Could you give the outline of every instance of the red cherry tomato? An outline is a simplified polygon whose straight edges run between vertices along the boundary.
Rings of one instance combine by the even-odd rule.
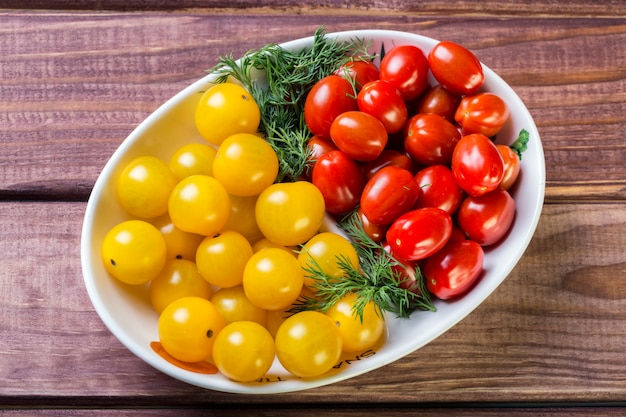
[[[372,61],[354,60],[355,61],[350,61],[344,64],[333,73],[333,74],[354,80],[357,90],[360,90],[363,86],[369,82],[379,79],[379,71],[376,65]]]
[[[451,170],[447,166],[441,165],[432,165],[421,170],[416,174],[415,179],[418,185],[419,189],[418,197],[414,208],[429,207],[437,207],[447,212],[451,215],[455,213],[461,203],[463,196],[463,192],[456,182]]]
[[[503,159],[504,165],[504,173],[503,178],[500,184],[500,188],[507,190],[509,190],[517,180],[520,170],[520,160],[518,156],[508,145],[499,144],[495,147],[497,147]]]
[[[335,118],[343,112],[357,109],[354,89],[349,81],[342,77],[335,75],[331,75],[321,79],[315,84],[310,91],[305,101],[304,112],[305,121],[309,129],[313,134],[323,138],[330,138],[330,127]]]
[[[331,140],[324,139],[317,136],[313,136],[308,140],[307,145],[309,152],[308,160],[308,164],[303,175],[308,179],[310,179],[312,172],[313,167],[318,158],[332,150],[337,150],[337,148]]]
[[[386,231],[389,225],[384,225],[376,224],[372,223],[363,213],[362,208],[361,210],[360,206],[357,212],[359,216],[363,230],[375,243],[380,243],[384,241]]]
[[[387,231],[386,235],[386,239],[391,249],[392,253],[402,259],[414,261],[424,259],[435,253],[439,250],[446,244],[450,237],[452,232],[452,221],[450,215],[445,211],[438,208],[427,207],[414,210],[407,212],[394,221]]]
[[[454,94],[443,88],[441,85],[438,84],[426,90],[419,99],[415,111],[417,113],[434,113],[440,115],[450,122],[454,122],[454,116],[461,99],[459,95]]]
[[[428,53],[428,61],[432,74],[442,87],[454,94],[461,95],[470,95],[477,92],[484,82],[484,76],[481,63],[473,53],[464,47],[456,43],[449,41],[441,41]]]
[[[473,134],[462,137],[455,147],[452,157],[452,171],[457,182],[462,189],[470,195],[477,196],[485,194],[493,190],[499,186],[502,180],[504,173],[504,165],[502,157],[495,144],[487,137],[481,134]]]
[[[429,66],[426,57],[421,49],[412,45],[403,45],[394,47],[387,52],[382,59],[380,65],[380,79],[388,82],[398,89],[405,101],[409,101],[418,97],[428,87],[428,78]]]
[[[439,251],[432,256],[425,260],[422,266],[422,272],[426,281],[427,287],[432,294],[438,298],[445,300],[457,297],[467,292],[480,276],[483,268],[484,252],[480,245],[470,240],[452,241],[448,243]]]
[[[457,128],[450,122],[441,116],[433,113],[425,113],[423,114],[418,114],[410,118],[405,129],[404,142],[404,146],[407,153],[416,161],[424,165],[432,165],[437,164],[450,165],[453,153],[457,143],[460,139],[461,135]]]
[[[377,172],[385,166],[396,166],[404,169],[410,171],[412,170],[413,163],[410,157],[405,154],[393,149],[384,149],[381,153],[375,160],[367,162],[362,168],[366,180],[368,180]]]
[[[363,86],[357,97],[357,104],[360,111],[370,114],[382,122],[389,134],[396,133],[401,131],[408,117],[408,111],[404,100],[401,94],[393,85],[386,81],[382,80],[375,80]]]
[[[412,208],[417,198],[419,190],[414,178],[410,171],[394,166],[387,166],[378,171],[366,184],[363,190],[360,200],[360,207],[363,213],[372,223],[385,225],[390,224],[402,214]]]
[[[317,161],[314,166],[312,174],[312,182],[320,191],[324,198],[326,209],[329,213],[336,214],[342,214],[353,210],[358,204],[365,182],[361,172],[356,162],[341,151],[335,150],[322,155]]]
[[[491,137],[497,134],[509,118],[509,111],[504,101],[497,95],[490,93],[481,93],[471,96],[465,96],[460,102],[455,114],[455,120],[462,128],[465,134],[480,133],[486,136]]]
[[[348,111],[338,115],[331,125],[330,132],[331,139],[336,146],[350,157],[358,161],[371,161],[377,158],[386,146],[388,139],[388,134],[383,124],[372,115],[358,111]]]
[[[463,241],[467,240],[467,237],[464,231],[459,228],[457,224],[453,224],[453,226],[452,233],[448,242],[449,243],[453,241]]]
[[[310,151],[310,159],[315,160],[324,154],[337,149],[336,145],[330,140],[321,138],[317,136],[313,136],[308,140],[307,145]]]
[[[416,262],[404,260],[399,258],[392,253],[388,242],[383,242],[382,245],[383,249],[390,253],[398,263],[397,265],[393,265],[391,268],[394,272],[398,280],[398,286],[414,293],[418,295],[422,295],[417,282],[416,269]]]
[[[484,195],[476,197],[469,196],[464,199],[459,208],[457,215],[458,226],[465,232],[469,239],[475,241],[482,246],[486,246],[494,244],[500,241],[510,229],[514,219],[515,211],[515,203],[513,199],[507,191],[497,187],[496,189]]]

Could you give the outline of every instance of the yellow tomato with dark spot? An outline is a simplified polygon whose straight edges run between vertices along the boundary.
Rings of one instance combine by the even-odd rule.
[[[385,329],[385,322],[381,312],[377,310],[373,301],[367,302],[363,310],[362,318],[357,315],[354,307],[358,300],[356,295],[351,293],[346,295],[331,307],[325,314],[338,324],[338,328],[343,341],[343,352],[360,353],[374,346],[381,338]]]
[[[158,324],[158,332],[160,341],[165,351],[178,360],[185,362],[197,362],[206,360],[211,357],[215,338],[224,327],[225,323],[217,308],[209,300],[199,297],[183,297],[172,302],[165,308],[159,317]]]
[[[210,87],[200,97],[195,109],[194,118],[196,127],[201,136],[211,144],[219,146],[227,137],[237,133],[255,133],[260,123],[260,111],[256,102],[250,93],[242,86],[232,83],[220,83]]]
[[[165,240],[157,228],[148,222],[141,220],[127,220],[116,225],[107,232],[102,243],[101,254],[105,268],[112,276],[127,284],[136,285],[144,284],[157,276],[165,265],[167,250]]]

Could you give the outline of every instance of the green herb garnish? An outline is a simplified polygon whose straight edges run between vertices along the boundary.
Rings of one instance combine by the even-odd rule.
[[[407,318],[415,309],[435,311],[435,307],[425,284],[423,276],[419,268],[415,268],[417,292],[413,292],[398,286],[403,280],[401,273],[393,267],[402,265],[395,259],[379,244],[373,241],[364,231],[357,213],[353,212],[341,221],[339,225],[346,233],[356,249],[360,264],[358,269],[344,257],[339,257],[337,261],[340,268],[344,273],[342,279],[326,275],[315,261],[309,263],[305,271],[314,281],[315,297],[301,296],[290,312],[294,313],[305,310],[314,310],[325,312],[335,304],[344,296],[350,293],[355,293],[358,300],[354,307],[354,315],[362,320],[364,307],[372,300],[378,314],[382,316],[383,311],[390,312],[399,317]]]
[[[367,46],[363,40],[355,39],[343,43],[325,36],[323,26],[315,32],[312,47],[297,51],[287,50],[276,44],[269,44],[258,50],[248,52],[238,62],[231,56],[220,57],[220,61],[213,70],[218,74],[217,82],[225,82],[230,76],[241,82],[255,99],[261,111],[260,131],[278,155],[280,167],[277,181],[294,181],[299,179],[309,163],[310,152],[306,145],[311,134],[304,120],[304,105],[307,94],[316,82],[333,72],[350,59],[373,59],[367,52]]]

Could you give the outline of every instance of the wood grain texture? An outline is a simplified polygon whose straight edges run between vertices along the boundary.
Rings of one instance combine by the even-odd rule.
[[[289,394],[245,397],[247,404],[271,404],[275,403],[333,405],[398,405],[527,402],[618,402],[626,399],[626,364],[623,353],[626,346],[626,259],[622,250],[626,245],[626,207],[620,204],[560,204],[546,206],[536,235],[518,266],[494,294],[458,325],[427,346],[390,365],[351,380],[309,391]],[[239,403],[241,396],[208,391],[186,385],[156,371],[124,348],[101,322],[90,303],[81,279],[79,245],[84,203],[5,202],[0,204],[0,278],[0,376],[0,404],[27,403],[115,406],[159,404],[163,406],[226,406]]]
[[[626,3],[620,0],[588,1],[412,1],[404,0],[347,2],[275,0],[271,2],[234,1],[122,1],[0,0],[0,335],[0,413],[13,416],[44,415],[180,415],[197,415],[210,408],[210,415],[274,415],[278,407],[284,415],[359,415],[373,408],[378,416],[413,414],[459,416],[475,415],[604,416],[624,415],[624,407],[585,407],[589,405],[626,405],[626,194]],[[240,55],[265,44],[309,36],[323,23],[329,32],[356,29],[395,29],[463,43],[510,84],[525,102],[538,125],[545,153],[547,174],[546,205],[535,236],[520,263],[494,294],[471,315],[431,344],[386,367],[351,380],[307,392],[266,396],[242,396],[202,390],[175,380],[151,368],[123,347],[102,323],[92,307],[81,278],[79,246],[85,202],[102,167],[124,138],[159,105],[199,78],[224,54]]]
[[[300,15],[305,14],[349,15],[354,14],[372,13],[403,16],[408,14],[503,15],[521,16],[525,15],[540,16],[553,15],[551,16],[608,17],[623,15],[626,7],[621,0],[605,0],[598,2],[583,0],[576,0],[564,2],[549,2],[538,0],[517,0],[507,1],[487,0],[483,1],[453,0],[438,1],[428,0],[418,2],[403,0],[307,0],[303,1],[285,0],[234,0],[230,1],[218,0],[129,0],[81,0],[70,2],[66,0],[0,0],[0,7],[16,9],[104,10],[143,11],[165,10],[170,11],[194,9],[195,10],[215,12],[229,12],[243,10],[247,12],[281,12]]]
[[[36,13],[0,12],[2,42],[0,46],[0,140],[3,145],[0,176],[0,197],[13,198],[86,199],[99,172],[117,146],[143,119],[173,95],[200,77],[217,62],[217,57],[231,53],[237,56],[270,42],[280,42],[311,35],[320,24],[326,24],[328,31],[370,28],[395,29],[461,42],[469,47],[491,68],[509,82],[527,105],[538,126],[546,155],[547,175],[546,200],[620,200],[626,196],[626,147],[623,142],[626,126],[626,19],[515,19],[396,17],[369,15],[334,16],[330,15],[301,16],[240,14],[232,15],[181,13],[174,14],[152,13],[133,14],[119,13]]]

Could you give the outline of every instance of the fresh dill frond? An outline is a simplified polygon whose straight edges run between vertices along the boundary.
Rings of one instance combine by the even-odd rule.
[[[294,181],[299,179],[308,165],[310,152],[306,146],[311,135],[304,119],[304,106],[307,94],[316,82],[335,71],[343,64],[356,56],[363,59],[373,59],[367,52],[367,45],[364,40],[358,39],[343,42],[326,36],[323,26],[316,30],[311,47],[296,51],[287,50],[276,44],[269,44],[255,51],[250,51],[237,61],[230,56],[220,57],[220,62],[211,70],[218,74],[216,82],[226,82],[230,76],[239,81],[250,93],[254,98],[261,111],[260,131],[279,157],[279,173],[277,181]]]
[[[301,296],[291,309],[292,313],[305,310],[314,310],[325,312],[350,292],[356,294],[357,301],[353,308],[354,316],[362,320],[364,310],[368,303],[373,302],[377,313],[384,318],[383,312],[389,312],[406,319],[415,309],[434,311],[435,307],[425,284],[424,279],[418,268],[416,268],[416,277],[417,291],[413,292],[400,286],[404,279],[398,267],[402,265],[379,244],[375,242],[364,232],[356,211],[341,221],[339,225],[346,233],[353,243],[359,259],[359,265],[355,266],[344,256],[337,257],[337,264],[343,273],[341,278],[330,276],[311,258],[304,271],[314,281],[313,288],[314,296]]]

